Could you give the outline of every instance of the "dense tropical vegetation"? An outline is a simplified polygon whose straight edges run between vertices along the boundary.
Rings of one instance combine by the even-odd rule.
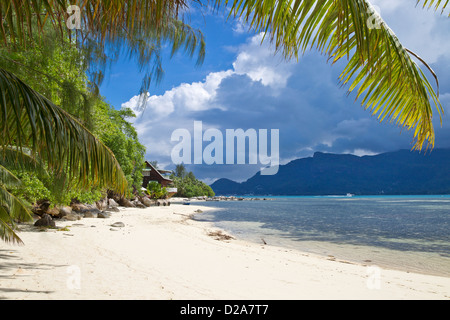
[[[144,150],[127,118],[133,116],[131,110],[116,110],[100,96],[98,88],[102,81],[105,68],[112,63],[123,53],[135,60],[144,72],[140,92],[145,94],[151,81],[160,80],[163,73],[161,62],[161,50],[164,45],[170,45],[173,53],[181,49],[191,56],[197,55],[197,63],[201,63],[205,54],[205,46],[202,34],[183,22],[182,17],[194,7],[208,7],[210,2],[173,0],[101,0],[95,1],[37,0],[0,1],[0,128],[2,136],[0,147],[0,237],[5,240],[21,242],[14,232],[14,222],[18,219],[30,219],[28,203],[43,197],[65,204],[73,198],[85,199],[98,198],[107,188],[121,194],[128,194],[139,186]],[[345,58],[348,62],[340,77],[341,83],[349,86],[349,91],[355,91],[363,106],[383,121],[389,120],[414,131],[414,148],[434,147],[433,106],[441,116],[442,109],[435,89],[413,59],[418,56],[403,46],[367,0],[344,0],[230,1],[216,0],[212,2],[215,10],[228,9],[231,17],[239,17],[248,24],[251,30],[265,32],[266,36],[287,59],[295,58],[312,47],[327,55],[332,64]],[[189,173],[174,177],[183,196],[192,195],[205,188]],[[68,22],[74,16],[66,9],[75,3],[81,9],[79,27],[69,28]],[[418,4],[444,10],[450,1],[418,0]],[[378,24],[376,29],[369,25],[374,18]],[[435,73],[425,64],[434,78]]]
[[[195,197],[204,196],[211,197],[215,195],[215,194],[211,187],[203,182],[197,179],[194,174],[190,171],[188,172],[183,164],[178,164],[174,172],[170,177],[173,181],[174,185],[177,189],[176,197]]]
[[[18,1],[0,2],[1,29],[0,36],[2,43],[0,50],[0,111],[2,139],[0,146],[0,236],[5,241],[21,242],[14,230],[15,220],[31,220],[30,204],[43,199],[49,200],[54,204],[67,204],[74,200],[94,201],[105,195],[107,190],[125,196],[140,188],[145,149],[138,141],[136,131],[126,119],[134,116],[131,110],[117,110],[111,106],[99,95],[98,88],[103,78],[103,71],[123,50],[147,72],[142,85],[143,90],[148,86],[152,77],[158,79],[162,74],[159,57],[159,51],[163,42],[173,42],[173,53],[182,46],[186,50],[194,48],[201,42],[190,28],[176,19],[172,7],[150,8],[140,17],[136,15],[120,22],[111,20],[106,24],[97,14],[98,6],[91,7],[94,2],[86,3],[90,8],[81,6],[93,14],[90,27],[72,30],[63,25],[68,16],[65,12],[69,1]],[[116,26],[136,23],[137,30],[116,29]],[[106,15],[110,8],[103,8],[102,13]],[[160,23],[148,18],[154,15]],[[130,11],[122,7],[123,12]]]

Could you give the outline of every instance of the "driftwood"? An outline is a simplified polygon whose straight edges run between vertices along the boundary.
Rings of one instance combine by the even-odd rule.
[[[214,237],[216,241],[217,240],[232,240],[236,239],[232,236],[227,234],[220,230],[215,230],[217,231],[210,231],[208,232],[208,236]]]
[[[192,219],[194,215],[192,214],[185,214],[173,212],[173,214],[184,216],[191,219],[191,217]]]

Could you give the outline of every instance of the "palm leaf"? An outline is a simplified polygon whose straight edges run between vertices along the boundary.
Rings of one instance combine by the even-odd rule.
[[[59,30],[59,37],[63,39],[75,36],[75,42],[80,50],[85,53],[85,57],[89,65],[90,80],[98,87],[103,79],[104,70],[109,64],[117,59],[120,53],[125,53],[131,58],[135,58],[144,74],[141,93],[147,92],[152,80],[160,81],[164,73],[160,56],[160,52],[163,45],[172,44],[172,54],[179,50],[183,50],[192,56],[197,51],[197,64],[201,64],[205,55],[205,44],[203,35],[199,30],[195,30],[188,25],[178,19],[179,12],[186,8],[185,0],[132,0],[128,1],[106,0],[91,1],[87,0],[70,1],[70,5],[78,5],[80,9],[81,29],[69,30],[65,25],[70,16],[66,11],[69,5],[69,1],[59,0],[15,0],[11,2],[4,1],[0,2],[0,17],[2,24],[0,30],[0,40],[7,46],[29,46],[42,40],[41,34],[45,31],[45,26],[51,24],[55,30]]]
[[[450,0],[444,0],[446,1],[438,0],[417,0],[417,5],[423,2],[423,8],[427,7],[428,4],[428,8],[432,8],[434,4],[434,10],[436,10],[437,11],[440,7],[441,9],[441,14],[443,14],[445,9],[446,9],[448,4],[449,4]],[[450,14],[449,12],[449,16],[450,18]]]
[[[24,221],[32,220],[32,218],[26,204],[17,198],[8,191],[7,187],[17,186],[20,185],[20,181],[17,177],[0,164],[0,239],[9,242],[18,243],[22,243],[22,241],[14,231],[15,227],[15,220]]]
[[[349,86],[349,92],[356,91],[356,99],[360,99],[363,107],[370,110],[381,121],[391,121],[402,127],[413,131],[413,149],[422,149],[425,143],[429,147],[433,147],[435,138],[432,120],[432,105],[434,105],[439,115],[443,115],[443,109],[433,88],[425,75],[393,32],[375,11],[367,0],[292,0],[284,1],[262,0],[216,0],[216,6],[227,5],[231,7],[230,15],[244,19],[253,30],[265,32],[277,49],[282,52],[287,59],[296,58],[307,50],[314,48],[327,55],[332,64],[345,58],[348,62],[339,78],[342,84]],[[370,26],[375,20],[377,28]]]
[[[49,176],[49,175],[42,160],[36,155],[34,156],[31,155],[31,150],[22,147],[22,151],[15,147],[10,146],[5,148],[0,148],[0,166],[7,168],[17,168],[22,170],[31,171],[41,176]],[[1,180],[4,184],[4,180],[0,177],[0,182]]]
[[[11,187],[20,185],[20,179],[18,178],[11,172],[1,164],[0,165],[0,183],[5,186],[7,187]]]
[[[6,70],[0,69],[0,132],[3,138],[0,143],[3,153],[10,145],[15,145],[21,152],[25,147],[30,149],[33,154],[37,153],[42,159],[48,163],[49,168],[56,172],[67,170],[71,179],[77,179],[81,188],[88,188],[93,185],[98,185],[111,188],[120,193],[124,193],[127,185],[126,179],[116,159],[110,150],[79,122],[69,114],[35,91],[15,76]],[[22,157],[17,157],[18,162],[23,163]]]

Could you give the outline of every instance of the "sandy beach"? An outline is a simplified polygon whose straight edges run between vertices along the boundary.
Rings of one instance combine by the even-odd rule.
[[[207,223],[192,220],[188,217],[198,209],[211,210],[197,203],[186,206],[181,204],[143,209],[123,208],[106,219],[86,218],[76,221],[56,221],[57,228],[40,231],[35,227],[23,225],[19,235],[26,245],[20,246],[0,243],[0,299],[222,299],[450,299],[450,278],[381,269],[375,266],[361,265],[339,260],[333,261],[327,258],[284,248],[230,239]]]

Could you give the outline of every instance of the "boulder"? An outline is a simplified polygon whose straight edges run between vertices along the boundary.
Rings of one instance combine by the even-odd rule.
[[[126,207],[136,207],[131,201],[125,198],[122,198],[121,200],[120,198],[119,205]]]
[[[109,207],[118,207],[119,205],[113,198],[109,198],[111,199],[108,199],[108,203]]]
[[[150,199],[147,197],[142,197],[141,202],[147,207],[153,206],[154,204],[154,202]]]
[[[137,199],[136,199],[132,201],[132,205],[133,203],[135,207],[141,208],[145,208],[147,207],[143,204]]]
[[[49,214],[43,214],[43,216],[34,223],[34,226],[43,227],[55,227],[55,223],[52,218]]]
[[[117,227],[122,228],[120,227],[125,227],[125,224],[122,222],[116,222],[112,224],[111,227]]]
[[[79,214],[75,213],[70,213],[62,217],[63,220],[72,221],[76,221],[81,219],[81,216]]]
[[[108,202],[106,198],[103,199],[96,202],[96,204],[97,209],[98,209],[102,211],[106,209],[107,209],[108,205]]]
[[[33,205],[32,209],[31,209],[33,213],[39,216],[41,216],[46,213],[50,206],[50,202],[48,201],[39,201],[39,202],[34,205]]]
[[[95,218],[97,217],[97,213],[89,210],[87,210],[82,213],[82,214],[84,218]]]
[[[59,213],[58,217],[61,218],[62,218],[68,215],[72,214],[72,207],[68,206],[64,206],[59,208]]]
[[[107,212],[103,211],[97,214],[97,218],[110,218],[110,214]]]
[[[119,208],[117,207],[109,207],[104,211],[111,212],[120,212]]]
[[[59,216],[60,214],[60,209],[57,207],[53,207],[55,208],[51,208],[47,209],[46,213],[50,215],[56,217],[54,216]]]
[[[71,205],[72,211],[81,212],[87,210],[88,210],[88,208],[85,204],[77,203],[72,203]]]

